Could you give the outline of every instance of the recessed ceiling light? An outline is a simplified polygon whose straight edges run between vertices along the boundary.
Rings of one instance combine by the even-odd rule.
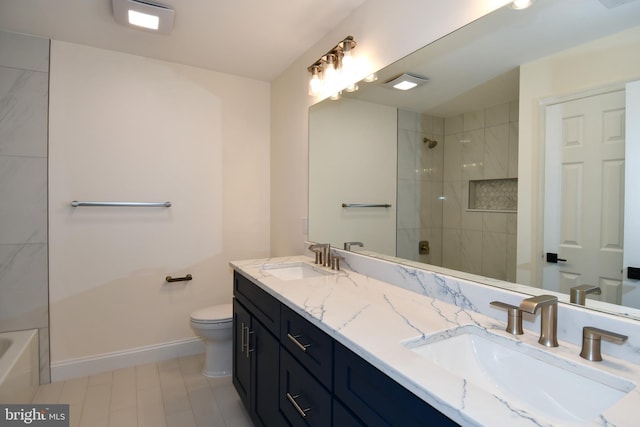
[[[424,84],[428,82],[428,78],[420,76],[407,73],[405,73],[385,82],[384,86],[400,90],[409,90]]]
[[[148,30],[164,34],[170,33],[173,27],[175,11],[169,7],[158,3],[135,0],[112,0],[113,13],[116,21],[120,24],[134,28]]]

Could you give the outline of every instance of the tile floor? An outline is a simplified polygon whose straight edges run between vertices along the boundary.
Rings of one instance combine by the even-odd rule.
[[[252,423],[232,384],[230,376],[221,378],[207,378],[201,375],[204,354],[170,360],[127,368],[101,374],[48,384],[40,386],[32,402],[37,404],[70,403],[70,427],[201,427],[251,427]]]

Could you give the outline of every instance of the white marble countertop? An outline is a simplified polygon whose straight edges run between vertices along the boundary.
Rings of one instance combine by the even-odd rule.
[[[295,280],[283,281],[269,274],[263,266],[291,262],[305,262],[313,266],[309,256],[233,261],[232,267],[251,279],[272,295],[431,405],[458,423],[465,426],[569,426],[573,425],[606,426],[637,426],[640,405],[640,390],[632,385],[640,384],[640,367],[634,363],[604,355],[605,360],[601,362],[589,362],[579,357],[580,347],[561,341],[559,347],[547,348],[537,344],[538,334],[525,329],[525,334],[516,337],[504,331],[506,324],[487,316],[344,269],[331,275]],[[496,396],[453,374],[409,350],[403,343],[437,336],[445,331],[470,325],[477,326],[505,339],[516,340],[530,353],[547,352],[563,360],[566,365],[600,370],[622,379],[634,389],[594,420],[569,422],[553,418],[527,407]]]

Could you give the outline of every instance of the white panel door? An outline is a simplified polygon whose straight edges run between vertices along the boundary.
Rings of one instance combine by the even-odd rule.
[[[626,85],[626,112],[628,117],[626,127],[626,164],[634,166],[626,168],[625,179],[627,183],[625,194],[625,222],[624,283],[622,304],[629,307],[640,308],[640,280],[627,278],[627,269],[631,267],[640,268],[640,166],[640,80]]]
[[[557,263],[546,263],[543,272],[543,288],[566,293],[574,286],[585,284],[600,286],[602,290],[600,300],[620,304],[622,293],[622,272],[624,233],[625,130],[625,95],[624,90],[578,99],[546,107],[545,154],[544,253],[555,253],[561,261]]]

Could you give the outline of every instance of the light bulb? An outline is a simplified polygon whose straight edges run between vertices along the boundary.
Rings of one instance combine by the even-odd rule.
[[[334,80],[337,76],[336,63],[336,57],[333,53],[326,56],[326,62],[325,66],[323,70],[324,80],[326,82],[330,82]]]
[[[313,96],[321,95],[322,90],[322,82],[320,78],[319,71],[319,66],[313,66],[311,72],[312,72],[312,76],[309,82],[309,94]]]
[[[342,68],[344,72],[350,73],[354,66],[354,60],[351,47],[351,42],[347,41],[343,43],[343,45]]]

